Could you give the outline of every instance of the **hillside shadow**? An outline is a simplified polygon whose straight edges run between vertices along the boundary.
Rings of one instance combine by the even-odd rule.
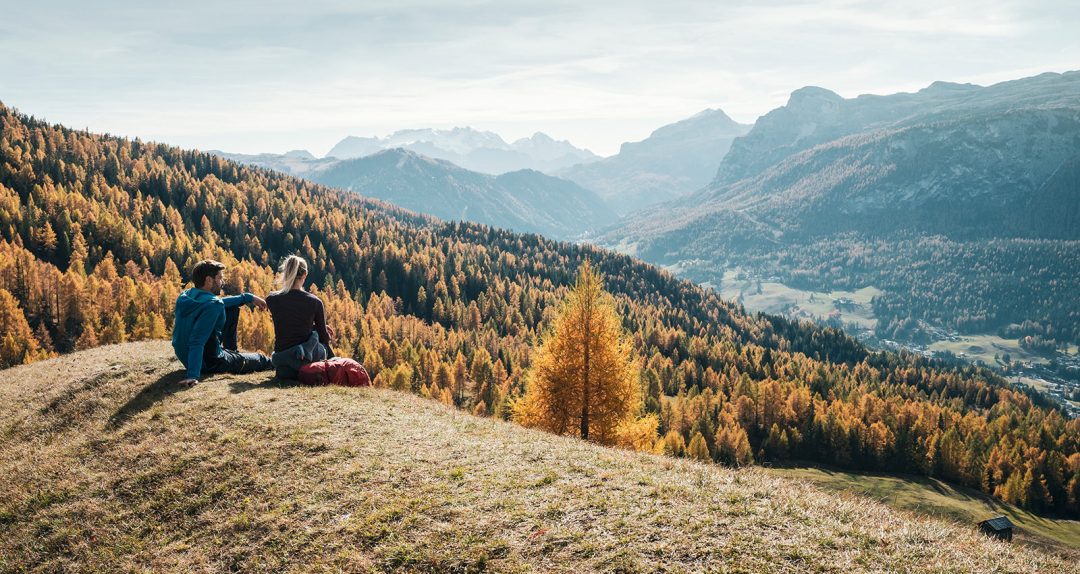
[[[983,502],[985,502],[990,508],[996,512],[1003,513],[1009,511],[1009,508],[1001,501],[995,498],[986,496],[988,497],[982,497]]]
[[[949,490],[944,487],[940,482],[932,480],[928,480],[924,482],[936,492],[942,495],[946,495],[947,496],[953,494]]]
[[[118,428],[122,426],[133,417],[147,410],[156,403],[173,394],[188,388],[178,384],[186,375],[184,371],[178,370],[164,375],[154,382],[145,387],[116,411],[109,420],[108,424],[109,428]]]
[[[234,394],[242,393],[253,390],[278,389],[290,388],[300,386],[300,382],[296,380],[277,378],[279,377],[271,377],[260,382],[234,381],[229,383],[230,392]]]
[[[148,410],[155,404],[176,393],[184,391],[193,387],[182,386],[178,383],[186,377],[185,371],[179,370],[164,375],[154,382],[144,387],[140,392],[130,399],[111,416],[108,423],[109,428],[120,428],[137,415]],[[259,382],[233,381],[229,383],[230,392],[236,394],[258,389],[280,389],[300,386],[300,381],[271,377]],[[204,380],[200,385],[208,383]]]

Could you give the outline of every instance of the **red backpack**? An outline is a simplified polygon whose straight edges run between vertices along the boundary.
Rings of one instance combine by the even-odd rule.
[[[370,386],[370,378],[365,368],[355,360],[340,357],[322,361],[318,361],[302,366],[299,371],[299,379],[302,384],[313,386],[334,385],[351,387],[362,386]]]

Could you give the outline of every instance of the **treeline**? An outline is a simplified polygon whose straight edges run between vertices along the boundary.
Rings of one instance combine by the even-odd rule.
[[[272,266],[289,253],[299,253],[311,261],[310,274],[339,333],[336,352],[361,359],[379,384],[423,394],[476,413],[506,417],[522,389],[534,349],[585,258],[601,273],[639,358],[645,412],[658,415],[657,437],[650,449],[735,464],[794,458],[824,461],[846,467],[913,471],[971,485],[1031,508],[1080,516],[1080,424],[1008,385],[989,371],[927,362],[913,357],[871,353],[841,332],[764,316],[751,316],[707,290],[621,255],[472,224],[442,223],[382,204],[265,170],[246,168],[210,155],[50,126],[0,107],[0,319],[0,364],[7,366],[98,344],[168,336],[173,302],[192,263],[209,256],[229,264],[227,290],[265,293],[271,288]],[[245,311],[239,329],[243,346],[267,350],[272,346],[269,316]]]

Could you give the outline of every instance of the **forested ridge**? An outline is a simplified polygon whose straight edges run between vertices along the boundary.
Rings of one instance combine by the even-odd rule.
[[[0,368],[99,344],[167,336],[174,300],[184,285],[185,271],[198,259],[212,257],[227,263],[227,290],[264,294],[272,287],[272,266],[294,251],[310,259],[310,275],[339,334],[336,352],[361,359],[379,384],[419,393],[483,415],[509,416],[511,403],[521,395],[532,351],[585,258],[601,273],[639,358],[645,411],[658,414],[657,439],[649,449],[736,464],[767,460],[810,459],[847,467],[916,472],[970,485],[1033,509],[1080,516],[1080,421],[1067,419],[1036,397],[1011,388],[989,370],[948,366],[908,356],[870,352],[841,332],[764,316],[751,316],[707,290],[622,255],[473,224],[445,223],[270,171],[244,167],[209,154],[55,127],[0,107]],[[267,313],[244,312],[240,324],[241,345],[269,350],[273,332]]]

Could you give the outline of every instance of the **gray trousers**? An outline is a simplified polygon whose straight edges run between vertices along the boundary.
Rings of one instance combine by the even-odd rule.
[[[299,375],[299,370],[302,366],[313,362],[325,360],[330,357],[329,349],[319,341],[319,334],[313,330],[307,341],[272,354],[271,359],[278,378],[297,379]]]

